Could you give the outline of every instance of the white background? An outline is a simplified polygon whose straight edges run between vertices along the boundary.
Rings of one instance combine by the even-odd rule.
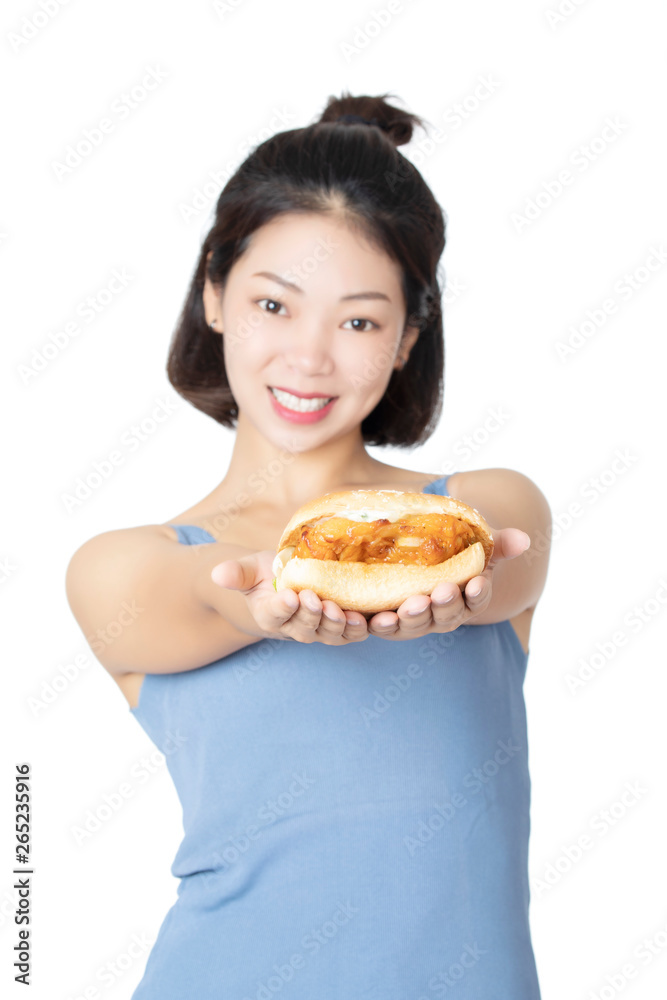
[[[390,94],[441,132],[428,151],[421,129],[403,152],[419,165],[448,217],[448,238],[443,263],[451,293],[445,310],[446,386],[443,419],[427,445],[413,451],[371,449],[382,460],[418,470],[512,467],[534,479],[549,500],[556,524],[548,582],[534,620],[525,688],[533,794],[530,862],[533,941],[544,1000],[613,997],[654,1000],[667,985],[667,867],[665,863],[665,614],[667,582],[662,516],[665,334],[664,297],[667,273],[664,10],[659,2],[599,0],[552,2],[401,2],[379,32],[372,15],[389,4],[238,1],[217,12],[213,3],[45,1],[50,16],[35,2],[6,2],[2,11],[3,169],[0,252],[3,350],[2,385],[5,488],[2,494],[3,734],[10,733],[4,762],[0,927],[2,977],[13,978],[11,794],[15,762],[30,761],[33,773],[33,998],[93,997],[128,998],[142,974],[147,952],[126,963],[133,935],[153,940],[177,889],[169,869],[182,835],[178,800],[164,765],[113,682],[94,658],[67,604],[64,581],[68,560],[85,539],[112,528],[167,521],[206,495],[224,476],[232,444],[230,433],[177,397],[164,372],[168,346],[219,188],[258,140],[315,121],[331,94]],[[69,513],[62,497],[119,446],[125,462]],[[80,846],[72,830],[127,780],[134,794]],[[53,165],[105,116],[115,129],[60,180]],[[175,403],[174,412],[132,453],[120,440],[164,398]],[[76,312],[81,301],[104,290],[115,268],[133,277],[90,324]],[[125,119],[111,112],[115,101],[139,83],[151,67],[166,76]],[[75,319],[80,333],[25,378],[50,339]],[[617,311],[585,326],[579,346],[563,359],[556,350],[611,297]],[[109,988],[96,977],[109,961],[125,969]],[[564,854],[585,834],[592,845],[573,863]],[[573,691],[567,681],[593,657],[587,680]],[[131,777],[143,757],[154,771],[145,783]],[[490,412],[506,413],[500,430],[484,430]],[[559,192],[555,180],[567,168],[573,181]],[[469,458],[461,453],[464,434],[477,442]],[[641,790],[620,805],[627,782]],[[531,221],[517,222],[539,195]],[[184,218],[199,189],[202,206]],[[221,180],[200,194],[216,171]]]

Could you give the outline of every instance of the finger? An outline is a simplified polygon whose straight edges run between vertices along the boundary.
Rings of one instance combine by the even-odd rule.
[[[344,613],[335,602],[328,600],[323,600],[322,605],[323,619],[333,624],[345,626],[348,623]]]
[[[423,630],[425,626],[430,626],[432,619],[432,602],[430,596],[423,595],[415,598],[410,598],[399,607],[397,613],[397,630],[407,635],[411,633]]]
[[[367,621],[363,614],[359,612],[349,611],[345,611],[346,625],[342,634],[344,638],[350,641],[356,641],[364,639],[370,634]]]
[[[286,589],[279,592],[276,596],[276,602],[279,615],[286,619],[293,616],[299,608],[299,598],[297,593],[291,589]]]
[[[299,607],[299,601],[298,594],[294,591],[290,589],[285,589],[269,598],[269,613],[271,617],[271,628],[276,630],[280,628],[294,617]]]
[[[531,544],[530,536],[523,530],[516,528],[507,528],[503,529],[497,529],[493,531],[494,541],[494,550],[489,565],[492,565],[499,560],[516,558],[529,548]]]
[[[344,613],[333,601],[327,600],[322,601],[322,613],[318,633],[324,636],[342,636],[347,623]]]
[[[465,603],[459,586],[449,583],[443,583],[437,585],[431,595],[431,614],[436,628],[444,629],[457,627],[465,613]]]
[[[487,604],[490,599],[491,593],[491,584],[489,580],[483,576],[478,576],[473,578],[466,584],[465,591],[465,600],[468,606],[473,612],[478,613]]]
[[[252,564],[244,558],[240,560],[226,560],[216,565],[211,572],[211,578],[213,582],[226,589],[233,589],[245,592],[253,588],[256,582],[256,564]]]
[[[299,605],[295,612],[293,620],[296,625],[305,632],[313,632],[318,629],[322,616],[322,603],[320,599],[312,590],[301,590],[298,594]]]
[[[317,602],[318,607],[321,607],[319,599],[312,591],[302,591],[298,592],[291,591],[294,595],[295,607],[288,620],[282,624],[282,631],[298,642],[311,643],[316,641],[315,633],[320,623],[321,611],[314,611],[309,608],[308,604]],[[280,591],[278,597],[284,592]],[[314,597],[314,601],[309,600]]]
[[[371,634],[381,637],[386,637],[394,634],[398,631],[400,624],[397,613],[388,611],[375,614],[368,622],[368,629]]]

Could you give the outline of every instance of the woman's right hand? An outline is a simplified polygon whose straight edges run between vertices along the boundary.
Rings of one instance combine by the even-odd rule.
[[[276,592],[273,585],[274,573],[272,568],[275,554],[272,550],[263,550],[236,560],[226,560],[215,566],[211,572],[212,581],[223,588],[240,591],[246,598],[248,610],[257,624],[259,637],[290,639],[305,643],[320,642],[327,645],[341,645],[366,639],[369,635],[366,618],[359,612],[344,610],[331,600],[322,600],[311,590],[296,591],[286,588]]]

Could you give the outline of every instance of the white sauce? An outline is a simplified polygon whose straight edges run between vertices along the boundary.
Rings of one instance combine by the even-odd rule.
[[[295,550],[295,546],[290,546],[280,551],[274,558],[272,565],[272,571],[276,577],[281,573],[286,563],[292,556]]]
[[[339,517],[346,518],[351,520],[368,522],[379,519],[386,519],[393,521],[393,517],[387,518],[387,512],[371,508],[361,508],[350,511],[338,511],[334,514],[320,518],[310,523],[315,524],[319,524],[333,517]]]

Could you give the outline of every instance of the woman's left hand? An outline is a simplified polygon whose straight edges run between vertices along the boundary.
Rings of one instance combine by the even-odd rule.
[[[458,585],[451,583],[439,583],[430,595],[411,596],[404,601],[396,611],[381,611],[368,619],[368,633],[381,638],[397,640],[413,639],[432,633],[443,633],[452,631],[463,624],[467,624],[488,607],[491,599],[494,567],[502,560],[516,558],[530,546],[530,538],[526,532],[516,528],[492,529],[494,541],[494,552],[485,570],[467,583],[463,591]]]

